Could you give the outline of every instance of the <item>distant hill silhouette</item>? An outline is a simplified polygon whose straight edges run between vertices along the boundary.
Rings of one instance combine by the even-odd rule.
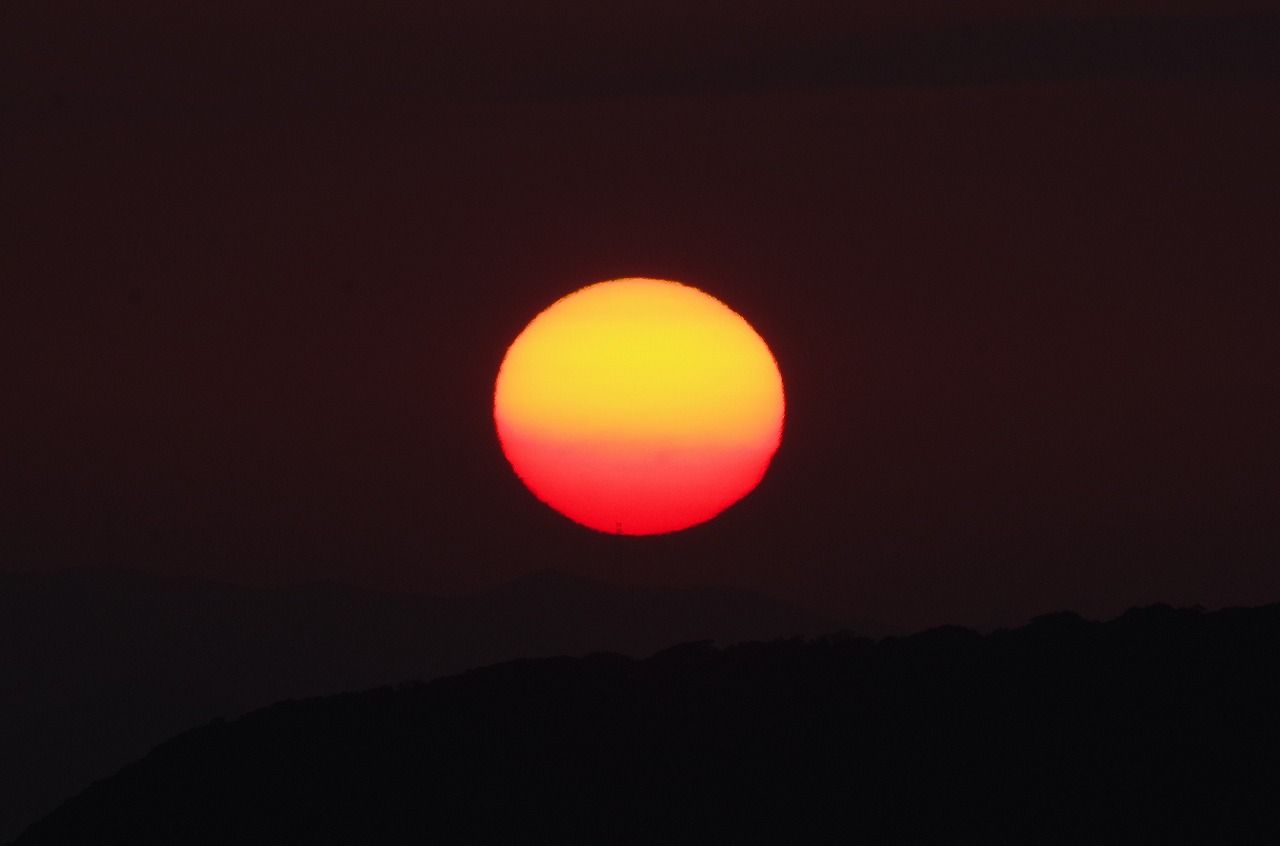
[[[1275,843],[1280,824],[1280,606],[1212,612],[1152,606],[1100,624],[1062,613],[984,636],[957,627],[875,641],[850,637],[744,644],[721,650],[694,642],[639,660],[608,654],[507,663],[432,682],[280,705],[186,733],[73,800],[18,839],[21,845],[129,844],[586,842],[593,843],[743,842]]]
[[[84,787],[139,757],[166,737],[219,716],[231,717],[285,698],[328,694],[438,676],[512,658],[610,651],[642,656],[682,640],[712,638],[724,643],[821,631],[831,625],[785,604],[737,590],[626,589],[552,572],[539,573],[482,593],[443,598],[373,592],[325,583],[275,590],[166,579],[140,573],[84,571],[49,575],[0,575],[0,843]]]

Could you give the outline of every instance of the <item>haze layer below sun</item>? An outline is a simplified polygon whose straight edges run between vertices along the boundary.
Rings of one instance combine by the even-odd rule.
[[[673,531],[708,520],[756,487],[780,442],[784,411],[782,379],[767,345],[745,320],[720,301],[692,287],[669,281],[631,278],[593,284],[561,299],[536,317],[511,345],[500,369],[495,390],[495,420],[503,449],[518,475],[539,498],[573,520],[601,531],[643,534]]]

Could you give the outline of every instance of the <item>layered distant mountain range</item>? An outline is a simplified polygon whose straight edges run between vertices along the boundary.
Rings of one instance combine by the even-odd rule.
[[[537,573],[488,591],[449,597],[383,593],[323,583],[273,590],[163,578],[136,572],[79,571],[52,575],[2,575],[0,583],[0,842],[97,778],[105,777],[169,736],[216,717],[230,717],[283,699],[329,694],[439,676],[507,659],[611,651],[640,656],[682,641],[710,639],[725,643],[817,632],[833,626],[818,617],[764,597],[730,589],[627,589],[550,572]]]
[[[288,843],[876,843],[1263,843],[1280,836],[1280,606],[1211,612],[1151,606],[1101,624],[1063,613],[986,635],[952,627],[907,637],[794,639],[725,648],[689,643],[641,661],[615,654],[511,662],[432,682],[277,705],[231,722],[215,722],[176,738],[62,807],[19,840],[21,846]]]

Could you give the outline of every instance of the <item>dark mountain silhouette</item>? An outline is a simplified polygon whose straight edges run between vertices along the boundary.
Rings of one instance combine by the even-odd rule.
[[[53,575],[0,575],[0,843],[61,801],[141,755],[169,735],[219,716],[229,717],[287,698],[328,694],[438,676],[511,658],[586,653],[603,649],[639,656],[688,639],[712,638],[725,643],[830,629],[824,621],[778,602],[737,590],[626,589],[546,571],[488,591],[447,598],[382,593],[323,583],[278,590],[164,579],[139,573],[83,571]]]
[[[21,845],[506,842],[842,842],[1274,842],[1280,831],[1280,605],[1213,612],[1150,607],[1101,624],[1063,613],[985,636],[955,627],[875,641],[850,636],[744,644],[722,649],[694,642],[639,660],[612,654],[511,662],[428,683],[280,704],[230,722],[215,722],[180,736],[67,804],[16,841]]]

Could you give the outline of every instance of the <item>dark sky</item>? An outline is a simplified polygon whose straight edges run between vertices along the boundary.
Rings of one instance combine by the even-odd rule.
[[[324,578],[430,592],[468,589],[548,566],[628,584],[739,584],[834,614],[906,625],[1008,622],[1060,607],[1104,615],[1136,603],[1250,604],[1280,599],[1280,236],[1280,17],[1254,14],[1261,4],[1098,2],[1023,3],[651,2],[461,3],[451,12],[390,3],[19,3],[0,11],[0,141],[5,246],[0,253],[0,568],[125,567],[267,584]],[[679,279],[724,298],[770,341],[786,381],[789,414],[782,448],[761,488],[714,522],[673,536],[625,542],[578,528],[536,502],[508,469],[492,430],[492,382],[506,346],[533,315],[569,290],[627,274]]]

